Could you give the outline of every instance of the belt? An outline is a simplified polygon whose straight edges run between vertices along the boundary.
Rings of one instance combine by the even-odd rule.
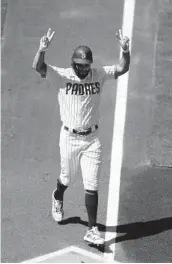
[[[83,131],[78,130],[74,129],[70,129],[69,127],[65,126],[64,127],[65,130],[70,132],[74,134],[83,135],[81,136],[87,135],[93,132],[97,129],[98,129],[98,125],[93,125],[93,126]]]

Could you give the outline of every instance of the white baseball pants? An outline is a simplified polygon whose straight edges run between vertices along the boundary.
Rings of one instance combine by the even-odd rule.
[[[98,188],[98,182],[100,173],[101,165],[101,145],[100,141],[98,137],[98,132],[97,130],[90,134],[85,136],[81,136],[70,132],[65,130],[63,126],[62,126],[60,134],[60,143],[59,141],[61,160],[61,170],[60,179],[62,183],[67,186],[69,185],[70,181],[74,181],[78,171],[79,166],[80,166],[82,174],[84,189],[96,191]]]

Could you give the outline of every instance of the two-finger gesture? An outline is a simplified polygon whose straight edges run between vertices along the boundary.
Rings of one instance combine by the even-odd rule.
[[[124,37],[122,31],[120,28],[116,34],[116,38],[117,36],[118,41],[121,46],[123,50],[124,51],[128,51],[129,49],[129,38],[125,36]]]
[[[40,41],[40,45],[39,50],[44,52],[47,51],[48,47],[52,40],[54,36],[55,32],[56,31],[52,31],[51,28],[49,28],[46,35],[43,36]]]

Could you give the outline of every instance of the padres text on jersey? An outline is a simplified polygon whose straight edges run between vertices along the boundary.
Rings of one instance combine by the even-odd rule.
[[[57,88],[61,119],[63,124],[71,128],[88,128],[94,125],[99,123],[99,109],[100,97],[102,90],[103,83],[107,80],[114,79],[115,70],[115,66],[105,66],[99,69],[92,68],[86,78],[82,80],[77,77],[73,69],[69,68],[65,69],[49,65],[47,65],[47,72],[51,74]]]
[[[98,82],[92,83],[94,82],[88,83],[88,82],[81,84],[83,83],[73,83],[69,82],[67,83],[66,84],[66,94],[79,95],[91,95],[100,93],[100,83]]]

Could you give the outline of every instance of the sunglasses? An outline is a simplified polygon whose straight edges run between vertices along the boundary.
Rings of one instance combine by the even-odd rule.
[[[76,63],[76,66],[81,69],[89,69],[90,68],[90,64],[82,64]]]

